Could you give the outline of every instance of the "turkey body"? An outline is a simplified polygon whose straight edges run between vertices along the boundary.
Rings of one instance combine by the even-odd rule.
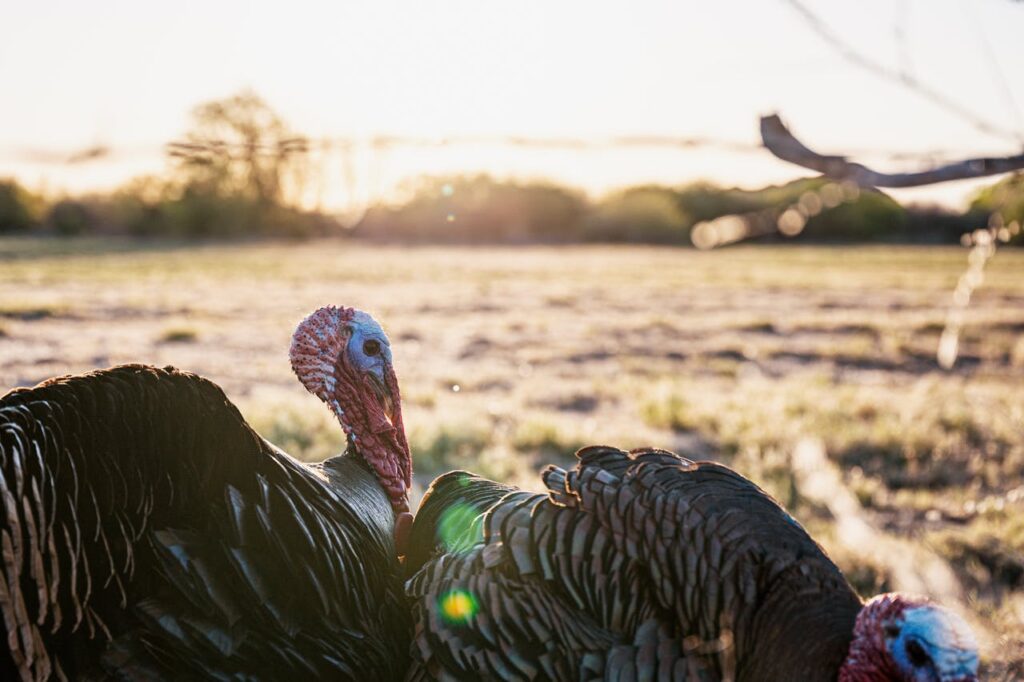
[[[294,674],[356,680],[401,678],[408,661],[409,625],[392,533],[394,514],[387,495],[360,456],[351,453],[311,466],[299,463],[254,433],[216,384],[176,369],[132,365],[54,380],[0,397],[0,537],[3,559],[0,574],[0,609],[6,646],[0,648],[0,678],[5,680],[82,679],[282,679]]]
[[[624,452],[611,447],[585,448],[573,470],[550,467],[543,473],[547,493],[527,493],[461,472],[444,475],[430,487],[413,527],[408,560],[408,592],[415,601],[414,654],[418,661],[409,679],[708,680],[835,680],[849,648],[861,602],[842,574],[798,523],[756,485],[722,465],[692,462],[662,450]]]

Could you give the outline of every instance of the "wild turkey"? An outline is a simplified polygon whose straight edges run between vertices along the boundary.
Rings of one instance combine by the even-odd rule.
[[[977,646],[968,626],[956,615],[922,599],[889,593],[863,604],[840,572],[798,523],[757,486],[725,466],[709,462],[695,463],[661,450],[622,451],[604,446],[580,450],[575,470],[548,467],[543,474],[547,494],[528,493],[462,472],[448,473],[433,482],[414,521],[407,557],[407,591],[415,601],[414,656],[420,660],[407,679],[465,679],[833,681],[899,680],[961,682],[977,679]]]
[[[362,311],[334,307],[318,310],[297,326],[290,353],[293,369],[305,387],[329,405],[349,437],[346,453],[318,465],[300,464],[255,433],[215,383],[175,369],[132,365],[47,381],[32,389],[16,389],[0,399],[0,539],[3,557],[0,603],[7,647],[0,647],[0,679],[284,679],[288,675],[358,680],[399,678],[407,667],[410,626],[393,535],[397,514],[405,520],[411,464],[388,340],[378,324]]]

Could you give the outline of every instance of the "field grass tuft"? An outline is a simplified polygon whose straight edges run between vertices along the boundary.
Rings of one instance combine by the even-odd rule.
[[[67,312],[65,307],[57,304],[38,304],[19,302],[15,302],[0,305],[0,318],[4,318],[28,322],[36,321],[58,316]]]
[[[162,343],[193,343],[197,342],[199,338],[199,334],[196,329],[189,327],[172,327],[164,330],[160,333],[159,340]]]

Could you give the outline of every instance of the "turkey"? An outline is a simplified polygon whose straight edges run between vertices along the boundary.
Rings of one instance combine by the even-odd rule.
[[[792,517],[756,485],[725,466],[710,462],[693,462],[662,450],[623,451],[603,446],[580,450],[574,470],[549,467],[543,472],[546,494],[525,492],[458,471],[443,475],[431,484],[413,524],[406,559],[408,593],[414,600],[414,665],[407,679],[703,680],[861,682],[887,680],[961,682],[977,680],[978,648],[968,625],[956,615],[924,599],[889,593],[863,603],[831,560]]]
[[[49,380],[32,389],[17,389],[0,398],[0,542],[3,554],[0,599],[6,647],[0,647],[0,679],[286,679],[288,675],[358,680],[400,678],[407,667],[411,627],[395,540],[409,522],[407,492],[411,479],[411,461],[388,339],[373,318],[355,309],[328,307],[314,312],[297,326],[290,349],[291,366],[304,386],[330,407],[348,436],[345,454],[314,465],[300,464],[254,432],[215,383],[177,369],[131,365]]]

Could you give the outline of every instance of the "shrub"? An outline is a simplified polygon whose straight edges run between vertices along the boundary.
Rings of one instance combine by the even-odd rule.
[[[583,197],[567,189],[544,183],[501,183],[485,175],[471,177],[424,179],[406,204],[396,207],[377,206],[370,209],[356,228],[356,234],[373,238],[429,242],[567,242],[578,240],[586,207]]]
[[[899,204],[886,195],[878,192],[861,192],[856,200],[843,203],[810,219],[801,236],[806,239],[825,241],[891,241],[905,238],[906,212]]]
[[[26,231],[37,225],[40,205],[39,199],[30,193],[14,180],[1,180],[0,185],[0,233]]]
[[[721,188],[706,182],[698,182],[687,185],[676,191],[676,199],[681,210],[692,218],[694,223],[714,219],[725,215],[746,213],[766,208],[787,198],[766,196],[772,188],[759,191],[750,191]],[[794,200],[801,192],[795,192],[790,200]]]
[[[681,208],[675,191],[659,187],[640,187],[626,190],[607,198],[595,207],[586,219],[584,237],[588,241],[633,242],[679,244],[688,243],[691,221]]]
[[[46,228],[60,235],[65,236],[79,235],[94,231],[97,221],[95,215],[84,202],[70,199],[66,199],[58,202],[51,207],[44,222]]]
[[[238,196],[224,196],[211,189],[196,185],[190,185],[177,197],[162,204],[161,209],[164,214],[167,231],[172,236],[192,237],[237,236],[258,231],[254,228],[258,221],[258,205],[254,200]]]
[[[1016,173],[982,190],[976,195],[971,204],[971,209],[984,215],[998,213],[1007,224],[1015,221],[1024,228],[1024,173]],[[1020,230],[1012,239],[1012,243],[1024,244],[1024,230]],[[984,225],[983,221],[974,227]]]

